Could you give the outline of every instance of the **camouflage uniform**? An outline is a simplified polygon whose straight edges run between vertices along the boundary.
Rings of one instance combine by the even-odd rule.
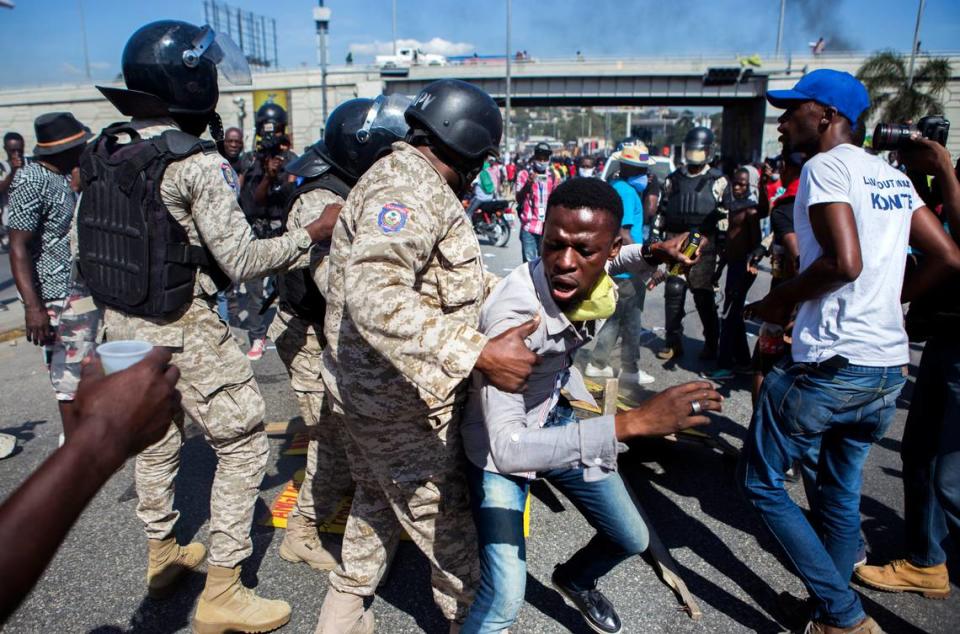
[[[204,271],[197,271],[194,300],[173,318],[141,318],[106,307],[104,314],[105,336],[108,340],[139,339],[173,349],[173,360],[182,374],[178,385],[184,410],[200,427],[219,460],[211,491],[209,564],[227,568],[235,567],[252,552],[250,528],[259,486],[266,469],[269,447],[263,425],[264,403],[249,362],[216,311],[216,284]],[[309,260],[308,239],[302,229],[271,240],[256,240],[237,202],[237,177],[226,161],[217,154],[198,153],[170,165],[162,178],[161,197],[172,216],[186,229],[190,244],[205,244],[221,268],[234,281],[260,276],[291,266],[305,266]],[[172,535],[179,513],[173,508],[174,481],[179,465],[183,423],[182,414],[161,440],[139,454],[136,463],[136,487],[139,498],[138,515],[145,524],[148,538],[161,540]],[[174,127],[170,122],[133,120],[144,139]]]
[[[305,474],[294,512],[316,523],[322,523],[334,513],[342,497],[351,493],[353,485],[348,469],[341,429],[334,427],[324,403],[324,388],[320,373],[323,344],[322,324],[314,324],[294,315],[282,301],[268,334],[276,344],[277,351],[290,376],[292,388],[297,398],[302,417],[308,428],[310,437]],[[293,205],[287,223],[287,231],[300,227],[318,218],[326,205],[345,202],[337,195],[322,188],[303,193]],[[318,245],[314,245],[311,256],[311,267],[315,272],[327,252]]]
[[[424,155],[406,143],[396,142],[390,155],[377,162],[352,190],[335,229],[326,279],[316,280],[328,297],[322,374],[334,414],[342,420],[347,433],[347,452],[356,490],[342,548],[342,564],[331,573],[331,583],[338,591],[371,597],[384,570],[386,550],[404,529],[431,563],[435,601],[448,620],[463,618],[478,579],[475,531],[469,509],[458,426],[465,381],[487,340],[476,328],[488,284],[477,239],[457,197]]]

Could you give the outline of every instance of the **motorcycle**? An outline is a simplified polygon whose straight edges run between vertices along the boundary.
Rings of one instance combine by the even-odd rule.
[[[506,216],[509,211],[509,202],[505,200],[492,200],[480,203],[473,211],[470,219],[477,235],[496,247],[505,247],[511,237],[511,226]],[[470,201],[464,201],[465,210],[470,209]]]

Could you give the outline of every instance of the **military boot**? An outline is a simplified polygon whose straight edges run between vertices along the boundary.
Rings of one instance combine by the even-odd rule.
[[[148,564],[147,577],[148,593],[151,598],[158,599],[166,597],[174,590],[177,579],[185,572],[196,569],[204,561],[206,554],[206,548],[201,543],[192,543],[185,546],[179,546],[173,536],[162,540],[154,539],[148,539]]]
[[[868,616],[861,622],[849,628],[841,628],[820,623],[813,621],[809,622],[803,630],[796,630],[805,634],[884,634],[883,631],[873,618]]]
[[[294,563],[305,562],[313,568],[322,571],[332,570],[339,562],[339,548],[329,550],[325,548],[319,536],[316,523],[297,513],[293,513],[288,517],[285,535],[279,549],[279,556],[286,561]]]
[[[375,627],[375,622],[372,611],[364,609],[364,597],[339,591],[331,586],[328,590],[322,605],[317,625],[314,634],[373,634]]]
[[[207,581],[197,606],[192,625],[193,634],[222,634],[233,631],[259,633],[268,632],[283,626],[290,620],[291,608],[285,601],[265,599],[257,596],[252,590],[244,586],[240,579],[240,567],[228,568],[210,565],[208,569]]]
[[[933,599],[946,599],[950,593],[950,588],[947,568],[945,564],[927,567],[914,566],[908,560],[895,560],[884,566],[877,566],[865,565],[858,567],[854,572],[857,579],[864,584],[875,589],[892,592],[913,592],[920,593],[923,597]]]

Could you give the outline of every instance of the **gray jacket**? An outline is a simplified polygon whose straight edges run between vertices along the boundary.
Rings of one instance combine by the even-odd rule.
[[[535,366],[523,394],[506,393],[491,385],[482,373],[474,371],[461,428],[466,455],[473,464],[488,471],[534,478],[537,472],[555,468],[584,468],[584,480],[602,480],[617,469],[617,453],[626,447],[616,441],[613,416],[602,416],[559,427],[542,427],[547,416],[557,403],[562,389],[574,400],[581,400],[596,405],[572,359],[575,351],[590,341],[603,322],[588,322],[578,331],[552,299],[542,262],[537,260],[517,268],[501,281],[485,302],[480,317],[480,331],[489,339],[540,314],[540,327],[526,340],[530,349],[542,357],[542,362]],[[606,268],[611,275],[627,272],[640,276],[649,275],[653,270],[640,255],[640,245],[628,245]]]

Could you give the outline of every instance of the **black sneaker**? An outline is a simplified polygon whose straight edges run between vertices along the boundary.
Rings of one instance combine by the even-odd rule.
[[[564,598],[566,602],[570,604],[580,612],[589,627],[600,634],[619,634],[622,629],[622,623],[613,606],[605,596],[596,588],[584,591],[574,590],[567,585],[558,572],[559,565],[554,571],[551,578],[552,585]]]

